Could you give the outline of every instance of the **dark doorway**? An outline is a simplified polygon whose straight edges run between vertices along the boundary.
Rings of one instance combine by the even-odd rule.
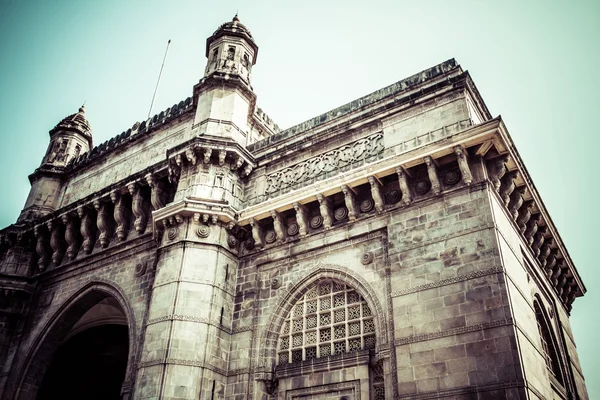
[[[111,400],[120,400],[120,390],[125,377],[128,354],[128,326],[111,324],[98,326],[87,329],[71,337],[58,348],[42,382],[37,399],[42,400],[70,399]]]

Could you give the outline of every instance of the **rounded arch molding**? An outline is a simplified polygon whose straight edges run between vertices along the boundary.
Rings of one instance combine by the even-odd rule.
[[[27,351],[26,355],[15,369],[17,375],[13,376],[14,388],[14,393],[10,393],[6,398],[22,400],[29,399],[35,399],[40,385],[46,370],[56,350],[76,322],[92,307],[100,301],[108,297],[114,298],[123,310],[127,320],[129,342],[126,374],[123,387],[132,387],[135,376],[135,368],[137,349],[137,330],[134,312],[124,291],[114,282],[103,279],[94,279],[83,286],[61,304],[38,334]]]
[[[371,309],[375,311],[376,341],[376,351],[380,351],[388,342],[388,322],[383,308],[375,292],[371,286],[364,278],[345,267],[332,264],[315,266],[303,276],[289,284],[287,289],[280,295],[273,312],[260,339],[259,348],[259,362],[257,372],[270,373],[275,361],[277,344],[282,324],[296,302],[303,297],[307,290],[318,281],[324,279],[331,279],[339,281],[353,287],[365,300]]]

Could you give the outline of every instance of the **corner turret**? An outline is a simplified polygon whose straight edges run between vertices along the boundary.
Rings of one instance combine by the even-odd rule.
[[[62,120],[49,132],[50,138],[50,143],[39,168],[28,177],[32,186],[24,208],[17,221],[21,222],[34,219],[52,212],[58,207],[59,197],[62,186],[62,176],[66,167],[70,161],[87,152],[93,147],[92,132],[91,126],[85,116],[85,107],[81,106],[77,113],[68,116]]]

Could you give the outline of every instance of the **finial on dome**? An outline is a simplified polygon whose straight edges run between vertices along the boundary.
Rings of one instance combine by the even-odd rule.
[[[79,109],[79,111],[78,109],[79,113],[85,113],[85,101],[83,105],[82,103],[82,105]]]
[[[238,12],[236,10],[236,13],[232,20],[232,22],[240,22],[240,20],[238,16]]]

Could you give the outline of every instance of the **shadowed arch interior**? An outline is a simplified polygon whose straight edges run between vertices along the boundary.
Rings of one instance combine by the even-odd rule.
[[[135,353],[135,321],[130,307],[120,290],[111,285],[95,282],[89,284],[64,303],[46,325],[29,351],[20,369],[18,388],[14,398],[19,399],[35,399],[42,394],[39,390],[50,366],[54,361],[55,356],[64,357],[64,353],[69,351],[60,348],[71,348],[86,338],[92,343],[101,335],[102,331],[113,336],[111,340],[107,340],[108,347],[113,346],[112,350],[108,349],[101,350],[97,352],[114,352],[117,348],[126,350],[125,367],[121,382],[131,380],[132,361]],[[108,305],[121,310],[121,315],[106,320],[107,324],[95,323],[89,323],[94,318],[81,318],[90,316],[89,311],[100,305]],[[107,325],[111,328],[95,330]],[[63,393],[60,398],[69,398]],[[93,398],[90,396],[82,397],[78,398]],[[74,334],[74,327],[77,328]]]

